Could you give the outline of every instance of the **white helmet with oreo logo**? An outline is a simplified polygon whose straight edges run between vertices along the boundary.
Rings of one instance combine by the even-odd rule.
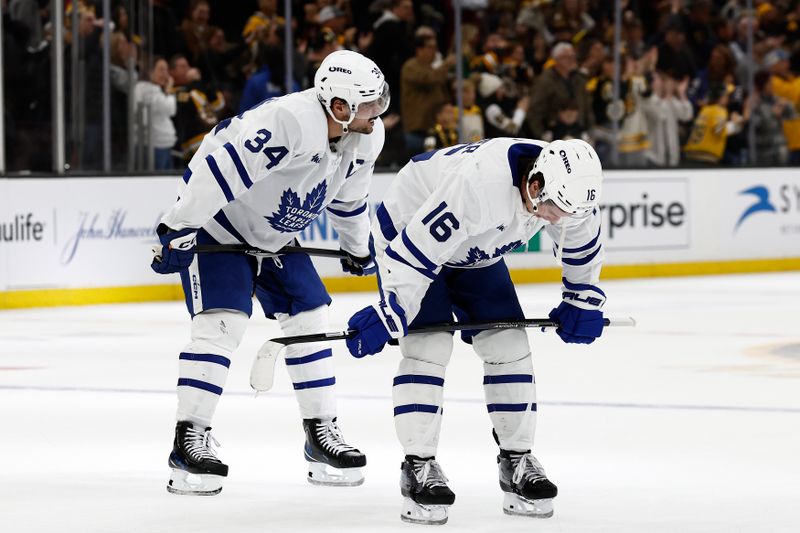
[[[591,212],[599,203],[602,186],[602,167],[598,155],[589,143],[578,139],[556,140],[544,147],[534,164],[528,176],[528,183],[540,174],[544,184],[537,198],[529,198],[535,207],[549,199],[560,209],[571,215],[582,215]]]
[[[369,119],[383,114],[388,107],[390,98],[388,85],[386,84],[384,75],[372,60],[356,52],[345,50],[330,53],[323,61],[315,75],[314,84],[317,97],[332,119],[346,127],[356,118]],[[345,120],[336,119],[330,106],[334,98],[339,98],[346,103],[350,111],[349,117]]]

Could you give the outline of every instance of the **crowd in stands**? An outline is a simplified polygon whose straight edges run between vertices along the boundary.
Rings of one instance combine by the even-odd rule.
[[[623,0],[618,100],[614,100],[614,3],[606,0],[462,0],[463,22],[460,36],[454,33],[452,0],[322,0],[292,3],[292,43],[286,43],[283,3],[276,0],[111,0],[112,148],[115,169],[125,170],[132,144],[139,169],[145,160],[161,171],[183,166],[204,136],[221,120],[239,114],[264,99],[311,87],[315,70],[328,54],[339,49],[357,50],[373,59],[384,72],[393,98],[384,120],[388,137],[379,163],[386,168],[402,165],[415,153],[488,137],[517,136],[547,140],[579,137],[593,143],[607,165],[616,146],[618,167],[664,167],[682,165],[778,165],[800,163],[800,0],[752,0],[753,12],[746,11],[745,0]],[[4,115],[9,170],[50,171],[52,17],[49,0],[3,0],[3,68],[6,89]],[[67,0],[64,22],[69,165],[80,170],[98,170],[102,157],[102,2],[98,0]],[[455,72],[459,62],[464,72],[459,111]],[[293,80],[287,88],[286,44],[291,46]],[[78,31],[72,29],[72,9],[78,10]],[[463,56],[456,57],[455,41],[460,40]],[[749,27],[753,36],[752,51],[748,45]]]

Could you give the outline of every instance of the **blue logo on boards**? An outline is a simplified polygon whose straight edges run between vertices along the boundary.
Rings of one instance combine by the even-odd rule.
[[[769,199],[769,191],[765,186],[759,185],[740,192],[743,195],[751,195],[755,196],[755,202],[743,212],[736,224],[734,231],[738,230],[739,226],[748,218],[755,213],[763,211],[772,212],[776,212],[776,209]]]
[[[288,233],[301,231],[309,225],[314,219],[318,217],[323,207],[327,190],[327,183],[323,181],[307,194],[301,204],[300,198],[292,189],[288,189],[282,194],[280,204],[277,211],[270,216],[264,217],[272,227],[278,231]]]

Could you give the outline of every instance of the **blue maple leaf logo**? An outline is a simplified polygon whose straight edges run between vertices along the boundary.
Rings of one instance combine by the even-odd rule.
[[[448,262],[448,265],[459,266],[468,266],[483,261],[489,260],[492,258],[485,252],[477,247],[471,247],[468,252],[465,260],[459,261],[452,261]]]
[[[473,247],[469,249],[466,259],[459,261],[450,261],[446,264],[453,266],[458,266],[463,267],[473,265],[477,263],[490,260],[505,254],[523,245],[522,241],[518,240],[496,248],[492,256],[478,247]]]
[[[502,246],[495,249],[495,251],[492,257],[497,257],[505,254],[523,245],[522,241],[518,240]]]
[[[302,203],[299,196],[290,188],[283,192],[278,209],[269,216],[264,217],[271,226],[278,231],[288,233],[303,231],[319,214],[323,207],[327,190],[327,185],[324,181],[319,184],[306,195]]]

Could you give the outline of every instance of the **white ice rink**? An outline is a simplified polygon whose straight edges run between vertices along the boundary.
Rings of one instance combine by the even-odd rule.
[[[607,316],[635,316],[639,327],[610,329],[593,346],[566,346],[553,334],[530,330],[538,388],[539,420],[534,451],[559,489],[554,518],[542,521],[503,515],[489,420],[483,398],[481,363],[466,345],[458,341],[445,385],[445,415],[438,457],[458,498],[442,531],[543,532],[799,532],[800,523],[800,273],[606,282]],[[189,322],[182,303],[172,303],[0,311],[0,533],[237,532],[358,532],[429,531],[400,521],[399,468],[402,454],[394,433],[390,387],[400,353],[395,347],[364,361],[350,358],[341,342],[336,345],[340,422],[347,440],[368,454],[365,485],[355,488],[321,488],[306,483],[302,429],[287,373],[279,368],[275,391],[255,399],[247,384],[250,363],[261,341],[280,334],[275,324],[257,314],[235,357],[214,425],[221,458],[231,466],[222,494],[209,498],[173,496],[165,491],[174,420],[177,355],[187,338]],[[544,316],[559,300],[557,285],[520,286],[520,296],[527,316]],[[352,312],[372,301],[372,294],[334,295],[331,329],[341,329]]]

